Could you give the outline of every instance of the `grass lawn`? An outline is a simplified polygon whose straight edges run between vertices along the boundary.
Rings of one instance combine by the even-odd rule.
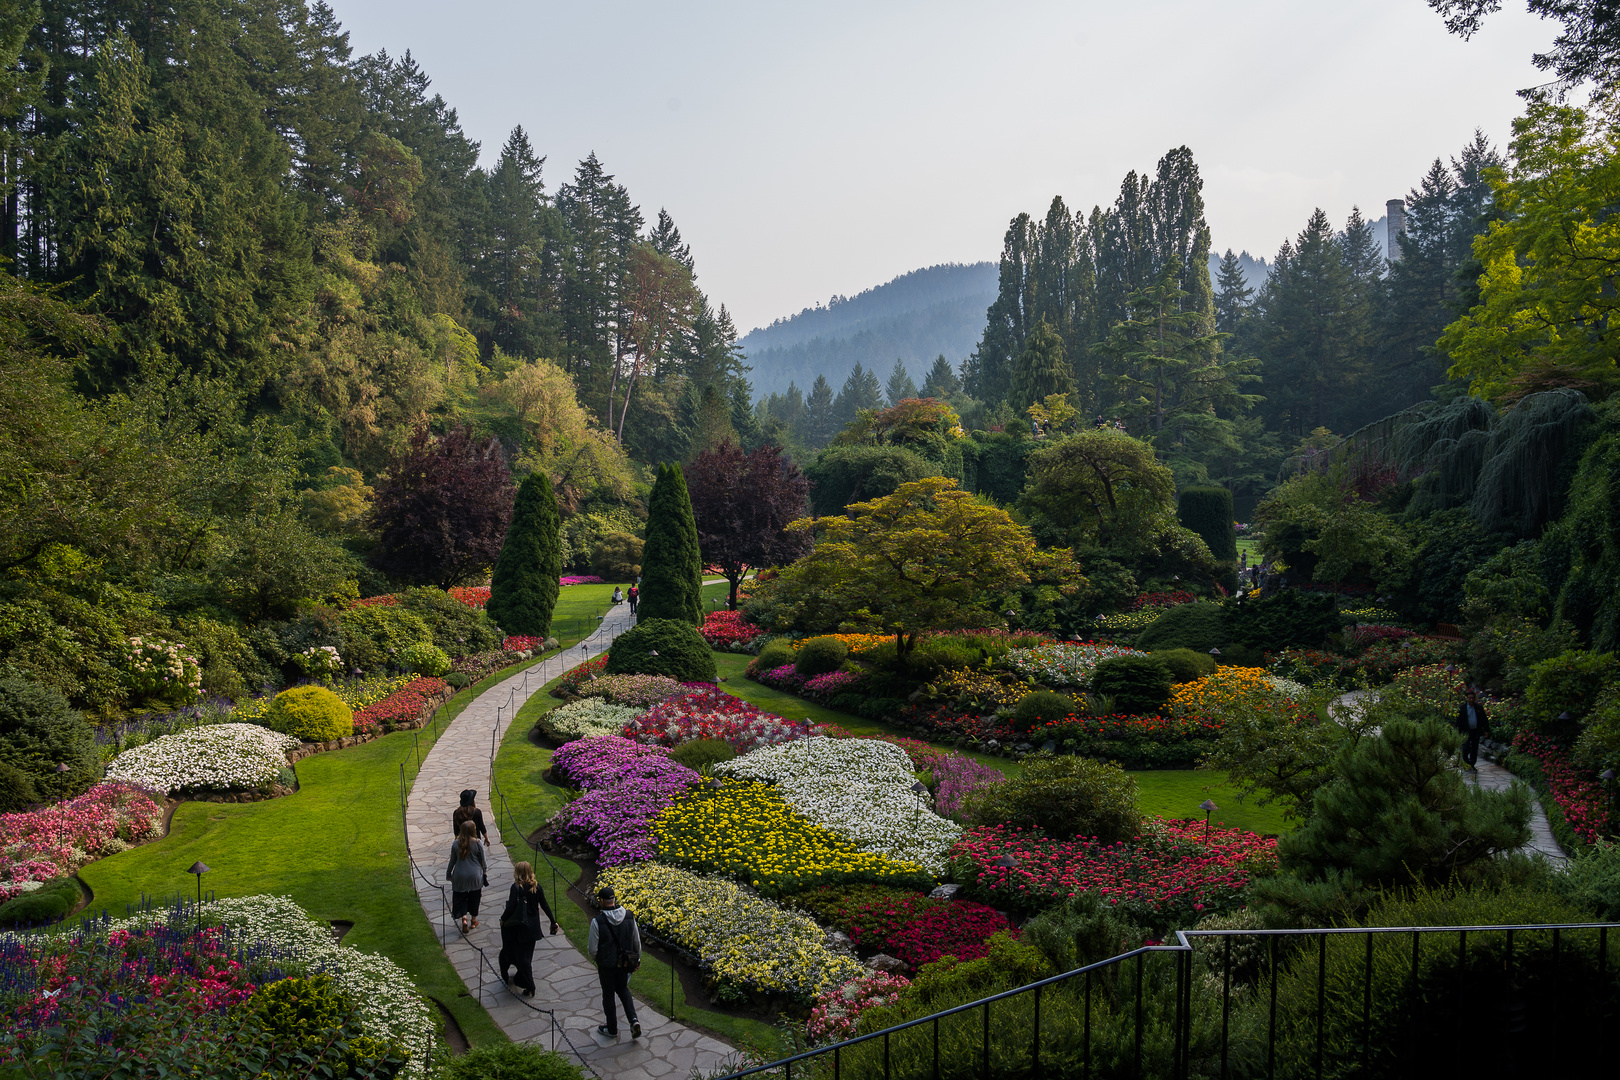
[[[531,850],[523,839],[548,821],[565,802],[560,789],[543,781],[542,773],[550,765],[551,751],[535,745],[526,736],[540,714],[562,704],[547,693],[537,692],[522,706],[498,750],[495,769],[496,780],[507,801],[505,809],[512,817],[501,817],[503,839],[512,861],[531,860],[568,939],[583,953],[588,933],[588,916],[560,891],[580,875],[580,866],[566,859],[551,855],[551,867]],[[767,1023],[709,1011],[688,1003],[684,990],[676,981],[674,1014],[679,1021],[708,1029],[734,1043],[781,1049],[777,1031]],[[650,953],[644,954],[642,966],[631,978],[632,990],[665,1013],[670,1009],[671,967]]]
[[[1220,809],[1210,816],[1211,823],[1245,829],[1255,833],[1280,835],[1291,830],[1292,825],[1284,820],[1280,805],[1259,806],[1252,801],[1240,802],[1235,791],[1227,785],[1225,773],[1212,770],[1151,770],[1130,773],[1137,781],[1140,807],[1143,813],[1169,818],[1203,819],[1205,813],[1197,807],[1206,799],[1212,799]]]

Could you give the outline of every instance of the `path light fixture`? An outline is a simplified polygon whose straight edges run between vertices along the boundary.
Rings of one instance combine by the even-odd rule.
[[[927,791],[926,785],[919,781],[912,786],[912,791],[920,796],[925,795]]]
[[[1574,719],[1571,713],[1567,711],[1562,711],[1558,714],[1557,719],[1562,722],[1567,722]]]
[[[658,656],[658,652],[654,649],[655,650],[649,650],[649,656],[654,658]]]
[[[1021,865],[1018,859],[1010,854],[1004,854],[991,862],[993,865],[1009,869],[1015,869]]]
[[[70,766],[64,762],[57,765],[56,770],[59,773],[66,773],[70,771]]]
[[[1209,650],[1209,654],[1213,656],[1218,656],[1222,654],[1218,647],[1213,647]]]
[[[186,872],[195,875],[197,882],[197,907],[199,928],[201,925],[201,876],[210,871],[210,867],[199,860],[193,863]]]
[[[1612,782],[1617,778],[1617,772],[1610,767],[1599,774],[1600,778],[1607,782]]]
[[[1210,839],[1210,815],[1219,808],[1211,799],[1207,799],[1198,807],[1206,812],[1206,846],[1208,846]]]

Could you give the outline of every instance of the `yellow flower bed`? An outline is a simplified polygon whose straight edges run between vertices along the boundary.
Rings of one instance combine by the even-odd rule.
[[[991,674],[964,670],[947,672],[934,686],[938,694],[964,704],[970,704],[986,710],[1014,706],[1033,689],[1033,684],[1012,676],[1005,682]]]
[[[724,780],[714,787],[700,787],[659,814],[652,822],[660,859],[702,873],[713,873],[735,878],[771,897],[820,885],[853,882],[908,884],[926,889],[933,881],[921,865],[859,850],[853,842],[793,812],[772,785],[754,781]]]
[[[415,675],[377,677],[334,684],[331,689],[352,710],[357,711],[379,702],[393,694],[415,679]],[[275,694],[268,694],[261,697],[245,700],[237,704],[232,710],[230,720],[237,722],[252,722],[264,716],[274,698]]]
[[[867,634],[845,634],[815,635],[819,637],[832,637],[844,643],[852,656],[895,642],[892,635]],[[792,647],[796,652],[809,638],[792,641]]]
[[[696,954],[703,966],[721,981],[806,1001],[859,975],[863,969],[855,959],[830,952],[823,943],[825,932],[810,918],[751,895],[733,882],[702,876],[660,863],[640,862],[611,867],[600,875],[596,884],[614,888],[621,902],[648,928]]]
[[[1221,668],[1214,674],[1176,686],[1168,707],[1173,716],[1184,718],[1218,715],[1234,706],[1261,710],[1275,705],[1282,696],[1261,668],[1229,666]]]

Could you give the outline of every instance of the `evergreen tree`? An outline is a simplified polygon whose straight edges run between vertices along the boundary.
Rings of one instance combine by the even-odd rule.
[[[493,569],[487,613],[508,634],[547,636],[558,597],[562,563],[559,536],[561,522],[556,498],[548,477],[542,470],[531,473],[519,486],[507,534]]]
[[[888,378],[885,388],[888,403],[891,407],[908,398],[917,398],[918,390],[903,362],[898,357]]]
[[[724,441],[740,446],[740,439],[733,422],[731,401],[721,395],[714,385],[710,384],[701,390],[694,413],[693,426],[688,444],[687,461],[691,461],[703,452]]]
[[[1256,290],[1249,286],[1239,257],[1229,247],[1224,254],[1217,273],[1215,303],[1216,329],[1223,333],[1234,334],[1249,311]]]
[[[883,407],[882,390],[875,373],[868,371],[858,361],[832,404],[832,416],[836,431],[855,421],[861,410],[875,410]]]
[[[800,436],[808,447],[816,449],[826,446],[838,429],[834,411],[834,397],[829,384],[824,375],[818,374],[805,403]]]
[[[638,619],[669,619],[694,627],[702,621],[701,588],[702,565],[693,511],[682,470],[676,465],[662,465],[659,470],[648,504],[648,518],[642,559],[643,575]]]
[[[1003,400],[1010,391],[1014,365],[1023,350],[1034,321],[1034,286],[1033,261],[1037,245],[1035,228],[1028,214],[1021,214],[1013,219],[1005,235],[999,270],[998,294],[987,313],[987,324],[977,348],[964,364],[963,380],[967,393],[987,402]]]
[[[1042,318],[1036,325],[1018,359],[1008,402],[1021,414],[1027,407],[1055,394],[1074,394],[1074,383],[1072,370],[1064,358],[1063,341],[1057,330]]]
[[[666,209],[660,208],[656,223],[648,235],[648,242],[661,254],[681,264],[690,272],[695,272],[695,263],[689,244],[683,243],[680,231]]]
[[[961,383],[956,373],[943,354],[940,354],[933,363],[925,379],[921,392],[923,396],[946,400],[961,390]]]

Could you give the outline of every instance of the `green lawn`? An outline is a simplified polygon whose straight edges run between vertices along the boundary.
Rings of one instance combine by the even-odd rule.
[[[1207,799],[1213,800],[1219,808],[1210,818],[1212,824],[1223,824],[1261,834],[1281,834],[1291,829],[1278,805],[1259,806],[1252,801],[1240,802],[1235,791],[1227,785],[1225,773],[1211,770],[1152,770],[1132,772],[1137,781],[1140,807],[1143,813],[1169,818],[1204,818],[1204,813],[1198,806]]]
[[[549,864],[530,849],[523,839],[548,821],[565,802],[561,790],[543,781],[542,773],[550,765],[551,751],[535,745],[527,736],[538,715],[561,704],[547,693],[537,692],[521,708],[498,750],[495,769],[496,782],[507,799],[501,819],[503,840],[513,861],[532,861],[567,937],[583,952],[588,931],[588,916],[563,894],[567,882],[579,879],[580,867],[567,859],[551,855]],[[676,981],[674,1011],[679,1021],[704,1028],[734,1043],[766,1047],[773,1051],[781,1049],[778,1033],[768,1023],[716,1013],[688,1003],[684,990]],[[670,1011],[671,967],[653,955],[645,954],[642,966],[631,978],[632,990],[661,1011]]]

